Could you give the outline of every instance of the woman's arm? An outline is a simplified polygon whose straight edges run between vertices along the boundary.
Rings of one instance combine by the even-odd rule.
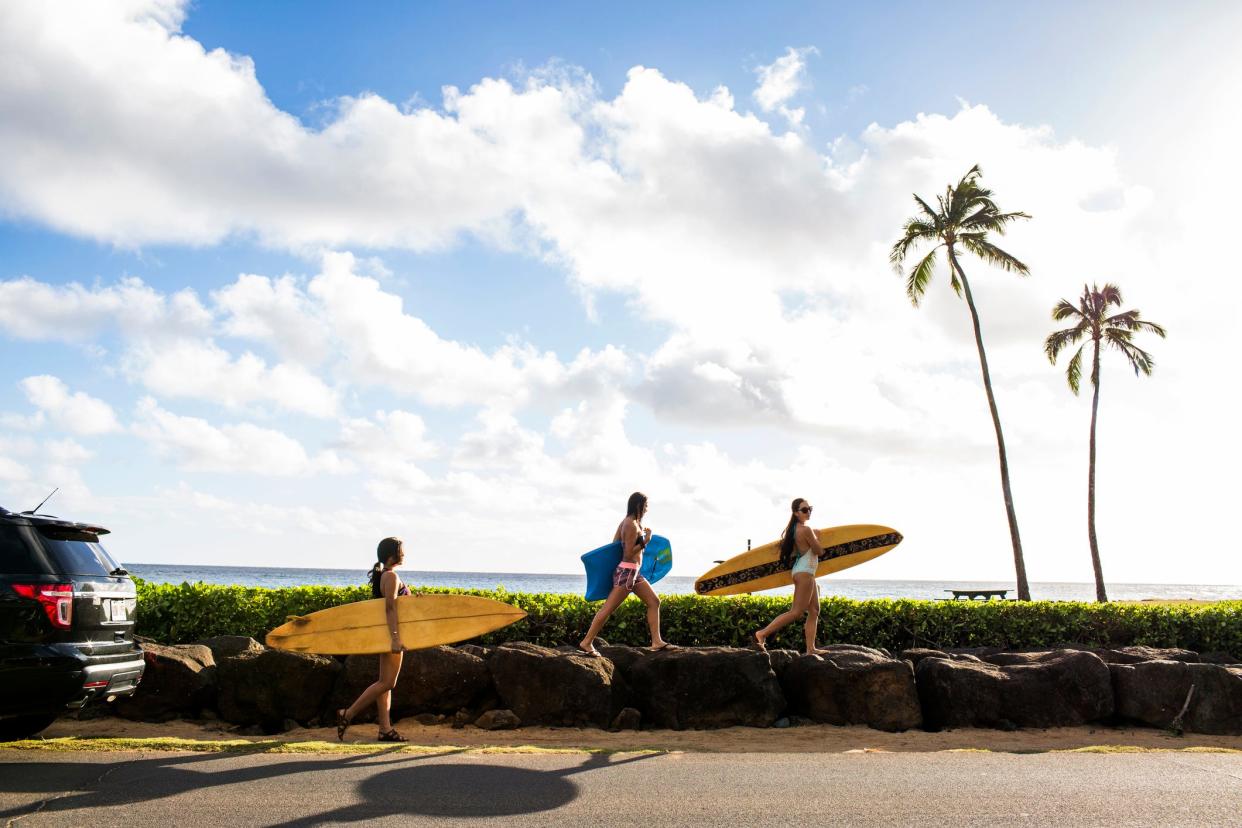
[[[796,545],[804,552],[809,549],[813,550],[818,554],[822,548],[816,533],[809,525],[803,524],[798,528],[798,540],[801,542]]]
[[[395,604],[398,578],[395,572],[390,570],[383,573],[381,577],[381,590],[385,603],[385,614],[390,636],[391,652],[396,653],[402,652],[403,648],[400,637],[398,612]]]

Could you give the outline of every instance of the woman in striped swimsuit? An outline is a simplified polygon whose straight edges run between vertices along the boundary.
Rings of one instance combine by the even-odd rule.
[[[808,523],[813,508],[805,499],[797,498],[791,504],[792,513],[781,541],[781,561],[783,566],[791,569],[795,588],[795,592],[791,609],[775,618],[770,624],[753,634],[754,642],[762,649],[766,649],[766,639],[779,631],[803,614],[807,613],[804,629],[806,653],[814,655],[820,609],[820,597],[815,575],[819,562],[820,542]]]

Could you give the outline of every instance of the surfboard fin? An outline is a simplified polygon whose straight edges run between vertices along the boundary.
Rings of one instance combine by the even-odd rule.
[[[310,618],[306,616],[290,615],[286,617],[286,623],[302,624],[309,623]]]

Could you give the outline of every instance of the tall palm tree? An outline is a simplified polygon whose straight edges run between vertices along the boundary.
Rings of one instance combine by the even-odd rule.
[[[981,169],[976,164],[954,185],[947,186],[945,194],[938,197],[936,210],[915,193],[914,198],[920,212],[904,224],[902,237],[893,245],[889,260],[900,275],[907,257],[917,246],[933,244],[906,277],[906,292],[913,304],[918,305],[935,271],[938,250],[944,248],[950,271],[950,284],[959,297],[964,297],[970,311],[987,399],[997,439],[1003,496],[1012,542],[1019,600],[1031,600],[1009,478],[1007,456],[1000,419],[994,395],[977,311],[969,283],[958,257],[958,247],[989,264],[1019,275],[1028,275],[1029,271],[1025,264],[990,241],[989,235],[1003,235],[1009,224],[1019,219],[1029,219],[1030,215],[1020,212],[1001,212],[992,199],[992,191],[980,186]]]
[[[1072,327],[1054,332],[1045,339],[1044,350],[1050,361],[1055,365],[1058,354],[1066,347],[1081,343],[1068,365],[1066,374],[1069,387],[1075,394],[1079,393],[1085,338],[1090,338],[1093,351],[1091,378],[1093,393],[1089,448],[1088,511],[1088,533],[1096,586],[1097,602],[1107,602],[1095,527],[1096,431],[1100,383],[1100,356],[1102,347],[1110,347],[1121,352],[1137,374],[1150,375],[1154,366],[1152,356],[1131,342],[1135,333],[1146,331],[1164,338],[1167,332],[1159,325],[1143,320],[1138,309],[1109,315],[1110,307],[1120,308],[1123,301],[1119,287],[1106,283],[1102,289],[1095,285],[1085,286],[1077,306],[1063,299],[1053,308],[1052,318],[1057,321],[1074,320]]]

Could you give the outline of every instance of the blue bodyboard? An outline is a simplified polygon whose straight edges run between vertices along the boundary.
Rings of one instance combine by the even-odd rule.
[[[586,584],[585,597],[589,602],[606,599],[613,587],[612,578],[615,570],[622,560],[622,542],[616,541],[581,555],[586,572]],[[671,571],[672,561],[671,543],[663,536],[653,535],[643,552],[639,574],[653,585]]]

